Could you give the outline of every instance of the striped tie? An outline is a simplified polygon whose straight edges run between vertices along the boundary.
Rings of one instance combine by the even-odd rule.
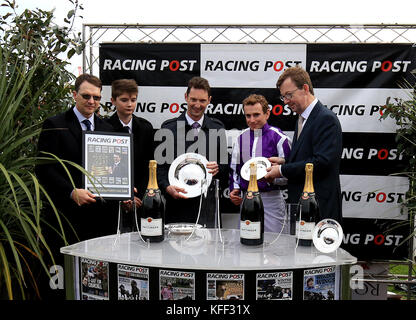
[[[198,137],[198,129],[200,126],[201,125],[197,122],[194,122],[192,125],[192,127],[194,131],[194,141],[196,141]]]

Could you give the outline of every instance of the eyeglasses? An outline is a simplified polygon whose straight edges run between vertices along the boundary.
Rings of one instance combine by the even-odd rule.
[[[285,100],[283,99],[289,100],[293,98],[293,93],[298,90],[300,89],[298,88],[297,88],[291,92],[286,93],[285,95],[281,95],[279,98],[283,101]]]
[[[91,98],[92,97],[94,101],[99,101],[101,100],[101,96],[94,96],[87,94],[80,94],[82,98],[86,100],[90,100]]]

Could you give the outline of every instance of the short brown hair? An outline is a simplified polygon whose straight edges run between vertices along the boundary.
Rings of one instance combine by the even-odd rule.
[[[186,92],[187,96],[192,88],[197,89],[201,89],[207,92],[209,97],[211,96],[211,88],[208,81],[204,78],[200,77],[194,77],[190,79],[188,83],[188,87]]]
[[[306,84],[309,86],[309,92],[314,96],[314,92],[311,80],[309,75],[303,68],[299,67],[290,67],[283,72],[279,78],[276,84],[277,89],[281,90],[280,89],[280,87],[284,81],[288,78],[289,78],[293,81],[297,88],[302,89],[303,85]]]
[[[262,109],[263,113],[267,113],[268,109],[269,111],[269,106],[267,101],[265,97],[262,95],[254,94],[252,94],[243,100],[243,110],[245,105],[254,105],[258,103],[262,106]]]
[[[102,83],[101,80],[97,77],[90,74],[88,74],[84,73],[77,77],[75,83],[74,88],[76,92],[78,92],[81,85],[85,80],[95,86],[100,88],[101,91],[102,87]]]
[[[119,80],[114,80],[112,83],[112,90],[111,94],[113,99],[115,99],[121,95],[125,93],[132,94],[136,94],[137,96],[138,90],[138,86],[135,80],[133,79],[117,79]]]

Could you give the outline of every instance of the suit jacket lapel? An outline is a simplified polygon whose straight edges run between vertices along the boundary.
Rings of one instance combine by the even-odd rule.
[[[133,115],[132,122],[132,133],[138,135],[139,135],[141,129],[140,125],[139,120],[135,115]]]
[[[122,125],[119,119],[117,112],[113,112],[115,113],[109,118],[109,121],[113,127],[116,132],[120,132],[122,129]]]
[[[309,135],[310,128],[311,128],[315,119],[319,113],[321,108],[322,108],[322,104],[318,101],[309,116],[307,120],[302,129],[302,131],[299,137],[299,139],[297,139],[297,134],[298,128],[296,123],[296,125],[293,143],[292,148],[289,159],[292,160],[300,149],[302,145],[306,138],[305,137]]]
[[[184,121],[186,126],[187,125],[188,125],[185,114],[186,112],[187,111],[183,112],[178,118],[178,121]]]
[[[204,114],[204,119],[202,124],[201,129],[205,130],[204,131],[209,129],[210,125],[210,119],[205,115]]]
[[[66,114],[66,120],[69,131],[71,132],[75,139],[75,140],[80,142],[81,141],[82,129],[77,117],[76,116],[73,110],[74,106],[73,108],[67,111]]]
[[[103,124],[106,123],[95,114],[94,115],[94,127],[95,125],[94,131],[106,131],[105,128],[105,124],[103,127]]]

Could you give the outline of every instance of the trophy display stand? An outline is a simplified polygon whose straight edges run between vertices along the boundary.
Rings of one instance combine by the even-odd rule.
[[[135,300],[159,300],[164,298],[161,292],[173,294],[173,300],[214,300],[218,299],[265,300],[347,299],[351,299],[350,280],[350,266],[357,263],[357,259],[341,248],[331,245],[342,239],[342,231],[338,225],[328,219],[319,223],[316,232],[316,246],[304,247],[297,245],[295,232],[285,233],[287,229],[294,231],[293,225],[296,218],[300,218],[294,205],[287,208],[281,231],[277,233],[264,232],[264,244],[256,246],[246,246],[240,243],[240,229],[223,229],[221,223],[221,212],[219,204],[219,180],[214,180],[210,189],[211,181],[201,178],[198,190],[194,187],[190,190],[196,195],[201,195],[196,222],[166,225],[164,241],[157,242],[144,241],[140,233],[139,219],[134,201],[130,211],[125,211],[126,203],[119,202],[118,222],[116,234],[84,241],[61,248],[61,252],[65,258],[65,286],[67,299],[123,300],[127,297],[126,292],[133,292],[133,282],[140,285],[141,296]],[[191,169],[204,167],[192,158],[187,158],[180,162],[182,166]],[[203,209],[205,201],[209,206],[208,214]],[[169,283],[175,290],[169,289]],[[224,284],[228,283],[228,290]]]
[[[287,275],[291,281],[285,283],[291,292],[290,300],[301,300],[316,297],[310,294],[304,295],[304,284],[309,277],[313,277],[316,285],[329,279],[334,282],[331,290],[334,294],[333,298],[342,300],[351,298],[350,281],[350,266],[357,263],[357,259],[341,248],[329,253],[321,252],[313,246],[309,247],[296,246],[296,239],[293,235],[281,234],[278,240],[273,242],[278,233],[265,232],[264,239],[271,245],[250,247],[239,244],[239,229],[196,228],[191,239],[188,234],[172,234],[160,243],[151,243],[142,241],[139,232],[123,233],[87,240],[60,249],[65,257],[65,274],[67,299],[83,299],[87,294],[96,292],[95,277],[84,274],[90,266],[102,266],[107,274],[105,278],[110,280],[99,287],[104,296],[96,297],[114,300],[121,300],[119,289],[123,270],[146,272],[146,286],[149,300],[160,300],[161,285],[170,277],[178,283],[176,292],[178,300],[180,284],[188,276],[187,283],[193,282],[186,288],[193,291],[190,297],[194,300],[212,300],[212,288],[218,287],[221,279],[227,278],[229,283],[238,279],[240,287],[238,298],[246,300],[268,299],[265,294],[258,289],[268,279],[277,283]],[[91,279],[90,291],[83,286],[84,279]]]
[[[133,200],[130,209],[128,206],[124,201],[119,201],[118,206],[118,215],[117,234],[119,235],[123,233],[130,232],[135,232],[139,230],[138,228],[137,219],[136,206]]]

